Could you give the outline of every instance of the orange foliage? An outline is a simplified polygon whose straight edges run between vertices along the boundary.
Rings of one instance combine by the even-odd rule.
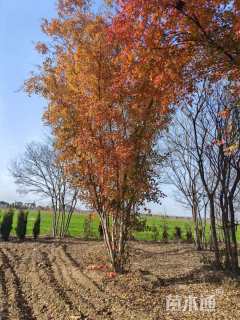
[[[238,0],[233,1],[227,0],[193,0],[189,1],[171,0],[150,0],[146,1],[132,0],[117,0],[118,13],[113,19],[111,38],[117,38],[122,44],[121,62],[126,73],[134,77],[144,73],[148,80],[154,82],[160,89],[168,90],[169,94],[166,103],[176,102],[177,98],[192,91],[196,82],[207,76],[214,81],[222,78],[234,80],[238,80],[240,75],[239,71],[240,63],[239,55],[240,5]],[[145,69],[149,69],[148,74]]]
[[[223,118],[224,119],[228,118],[231,112],[230,109],[226,109],[224,110],[220,112],[219,111],[219,116]]]
[[[52,39],[51,50],[44,44],[38,43],[37,48],[40,53],[47,55],[40,75],[34,75],[26,84],[26,91],[41,94],[50,102],[44,118],[51,126],[57,142],[56,146],[61,152],[62,158],[66,163],[66,169],[83,192],[83,198],[97,210],[110,210],[114,207],[124,205],[131,199],[131,205],[142,202],[151,191],[154,197],[156,184],[153,180],[153,152],[159,133],[166,127],[173,107],[184,97],[195,89],[198,82],[207,76],[210,80],[215,81],[222,78],[239,79],[239,18],[240,8],[239,1],[207,0],[182,1],[178,0],[117,0],[118,11],[111,23],[103,17],[92,15],[88,9],[88,0],[59,0],[58,17],[49,22],[45,20],[42,27],[43,31]],[[222,117],[227,117],[227,111],[223,112]]]
[[[132,208],[141,203],[147,198],[157,198],[157,185],[153,168],[157,161],[157,157],[154,150],[159,132],[166,127],[169,119],[170,108],[169,103],[172,99],[169,81],[174,81],[174,74],[165,72],[164,80],[159,78],[158,83],[161,87],[150,83],[148,77],[152,75],[152,66],[144,65],[141,70],[124,70],[120,42],[115,40],[109,41],[110,27],[103,17],[92,15],[87,8],[88,1],[72,0],[61,0],[58,7],[59,16],[51,21],[45,20],[42,27],[43,31],[52,39],[50,49],[44,44],[38,44],[37,48],[40,53],[47,55],[41,69],[41,74],[35,75],[26,82],[26,90],[31,93],[35,92],[44,96],[49,102],[44,118],[51,127],[56,138],[56,145],[66,166],[66,170],[72,178],[72,182],[82,190],[82,199],[98,212],[106,211],[110,214],[119,210],[131,212]],[[138,58],[130,52],[129,56],[123,56],[129,63],[134,64]],[[159,70],[164,66],[159,64]]]
[[[240,90],[239,82],[240,72],[240,0],[193,0],[189,1],[175,0],[149,0],[145,1],[133,0],[115,0],[118,7],[116,16],[114,16],[109,37],[121,43],[121,52],[118,57],[121,68],[118,80],[120,87],[124,82],[129,88],[129,83],[140,86],[147,83],[147,94],[152,96],[161,101],[162,108],[167,108],[171,105],[176,105],[184,99],[189,97],[193,91],[198,90],[199,83],[206,78],[211,82],[215,82],[219,80],[230,81],[233,94],[239,96]],[[230,110],[221,111],[221,116],[224,120],[230,116]],[[235,131],[234,146],[239,137]],[[230,150],[237,149],[230,145]]]

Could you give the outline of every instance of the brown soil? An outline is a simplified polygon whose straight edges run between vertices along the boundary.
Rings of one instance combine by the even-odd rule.
[[[72,320],[82,319],[93,320],[123,320],[208,319],[240,319],[240,279],[232,278],[219,272],[215,272],[201,263],[202,253],[195,252],[190,244],[172,244],[144,243],[134,242],[130,244],[130,251],[131,269],[125,274],[113,277],[106,271],[102,271],[90,266],[106,264],[105,248],[101,242],[90,242],[70,239],[61,243],[48,240],[37,242],[13,243],[0,243],[0,319],[10,319],[31,320],[35,319]],[[189,297],[194,296],[198,304],[201,297],[214,295],[216,304],[215,311],[185,310],[166,310],[166,300],[169,295],[182,297],[183,301]]]

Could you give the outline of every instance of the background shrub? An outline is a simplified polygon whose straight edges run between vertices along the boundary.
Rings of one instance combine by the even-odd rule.
[[[39,210],[38,212],[37,217],[35,221],[33,226],[33,230],[32,231],[34,240],[38,240],[37,239],[39,236],[40,232],[41,218],[41,214]]]
[[[191,226],[187,225],[186,228],[186,240],[191,243],[193,242],[193,236]]]
[[[147,219],[137,215],[133,217],[132,225],[134,226],[133,229],[135,231],[142,232],[147,230]]]
[[[92,223],[93,221],[92,216],[93,215],[89,214],[85,217],[83,225],[83,235],[85,240],[86,238],[86,240],[91,238],[92,236]]]
[[[99,237],[102,239],[103,237],[103,230],[101,222],[100,221],[98,228]]]
[[[168,227],[166,223],[164,223],[163,228],[162,236],[162,240],[166,243],[168,242],[169,238]]]
[[[175,227],[174,236],[175,241],[176,240],[180,240],[182,237],[182,232],[181,227],[177,226]]]
[[[12,229],[13,220],[14,212],[11,208],[10,210],[4,213],[3,216],[2,222],[0,228],[1,235],[3,240],[6,241],[10,240],[9,239],[10,233]]]
[[[26,235],[27,225],[28,212],[24,212],[23,210],[20,210],[18,213],[17,219],[16,234],[19,240],[24,240]]]
[[[153,241],[157,241],[159,237],[159,231],[156,225],[153,225],[151,229],[152,233],[152,237]]]

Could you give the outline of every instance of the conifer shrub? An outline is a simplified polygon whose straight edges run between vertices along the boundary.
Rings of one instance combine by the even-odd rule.
[[[14,211],[11,209],[9,210],[3,214],[2,222],[0,228],[1,235],[3,240],[6,241],[10,240],[9,239],[9,238],[12,228],[13,221]]]
[[[41,220],[41,214],[39,210],[38,213],[34,223],[32,232],[34,240],[36,241],[39,236],[40,232]]]
[[[169,239],[168,227],[166,223],[164,223],[163,227],[162,238],[163,242],[167,243]]]
[[[27,228],[27,226],[28,212],[25,212],[22,210],[21,209],[18,213],[17,219],[16,234],[19,240],[22,241],[25,239]]]
[[[142,217],[141,215],[134,215],[132,218],[131,225],[132,223],[132,228],[134,231],[141,232],[147,231],[147,219]]]
[[[175,227],[174,236],[175,241],[176,240],[180,240],[182,237],[182,232],[181,227],[177,226]]]
[[[186,226],[186,240],[190,243],[194,242],[193,241],[193,236],[191,226],[187,225],[189,226]]]
[[[103,237],[103,230],[101,222],[100,221],[98,228],[99,237],[102,239]]]
[[[156,225],[153,225],[151,229],[152,233],[152,237],[153,241],[157,241],[159,237],[159,231]]]
[[[92,237],[92,216],[93,215],[89,214],[85,217],[83,225],[83,233],[84,239],[88,240],[89,239]]]

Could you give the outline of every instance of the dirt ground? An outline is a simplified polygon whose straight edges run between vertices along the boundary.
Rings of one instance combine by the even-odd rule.
[[[97,270],[100,268],[104,269],[106,258],[102,242],[90,242],[70,239],[63,243],[44,240],[37,242],[13,243],[0,243],[0,319],[21,320],[43,319],[64,320],[72,319],[105,320],[126,320],[205,319],[240,319],[240,279],[233,279],[219,272],[215,272],[203,263],[202,254],[195,252],[190,244],[167,244],[131,242],[130,247],[130,258],[132,262],[131,268],[126,274],[114,276],[106,270]],[[205,305],[203,301],[208,301]]]

